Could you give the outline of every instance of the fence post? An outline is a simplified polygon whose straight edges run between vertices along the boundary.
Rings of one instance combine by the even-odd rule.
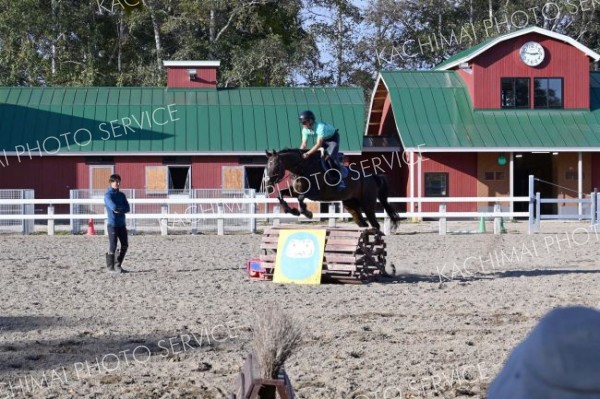
[[[529,199],[529,207],[528,212],[529,210],[528,225],[528,234],[534,233],[535,226],[534,213],[535,200],[534,191],[534,175],[529,175],[528,189]]]
[[[69,219],[69,226],[71,233],[72,234],[76,234],[74,221],[71,217],[71,219]],[[75,210],[75,205],[71,202],[69,205],[69,211],[70,215],[73,215]],[[69,197],[70,199],[74,199],[75,195],[75,190],[69,190]]]
[[[194,217],[193,216],[197,214],[197,206],[196,204],[192,204],[190,209],[192,218],[191,221],[192,234],[197,234],[198,230],[198,219]]]
[[[135,235],[137,231],[136,219],[131,219],[130,224],[131,222],[131,234]],[[132,204],[131,205],[131,214],[135,214],[136,212],[136,204],[134,203]],[[135,192],[136,194],[136,189],[132,189],[131,192],[131,197],[129,198],[135,199],[136,197]]]
[[[168,218],[164,217],[159,220],[161,235],[165,235],[164,236],[168,235]],[[162,205],[161,206],[161,214],[165,215],[168,214],[168,206],[164,204]]]
[[[275,214],[279,214],[280,212],[280,205],[275,205],[273,208],[273,213]],[[273,218],[273,226],[279,226],[280,224],[280,220],[277,216],[277,218]]]
[[[597,204],[595,216],[595,224],[596,224],[600,223],[600,210],[598,205],[600,201],[599,202],[599,197],[600,193],[597,193],[597,189],[595,189],[594,194],[596,197],[596,204]]]
[[[108,215],[106,210],[105,209],[104,218],[104,235],[107,236],[108,236]]]
[[[592,204],[589,206],[592,208],[590,212],[592,213],[592,226],[597,223],[596,222],[596,218],[597,219],[596,215],[598,214],[598,189],[594,187],[594,191],[591,195]]]
[[[48,236],[52,236],[55,235],[55,220],[49,218],[47,222],[47,232]],[[49,205],[47,209],[47,214],[50,216],[54,215],[55,211],[54,207],[53,205]]]
[[[256,202],[252,202],[250,205],[250,212],[252,216],[250,220],[250,231],[252,234],[256,233],[257,220],[256,217],[256,211],[257,209]],[[252,200],[256,200],[255,191],[254,189],[251,196]]]
[[[536,192],[536,209],[535,211],[536,215],[535,232],[540,232],[541,228],[541,196],[540,192]]]
[[[224,219],[221,217],[217,219],[217,234],[220,235],[224,235]],[[217,211],[218,215],[223,215],[224,213],[224,206],[222,203],[218,203],[217,206]]]
[[[334,216],[330,216],[329,218],[328,227],[332,228],[336,227],[336,217]],[[336,207],[334,203],[329,203],[328,208],[328,213],[331,214],[335,214],[336,212]]]
[[[28,226],[25,219],[21,219],[21,226],[22,234],[24,235],[29,234],[28,230]],[[21,215],[25,215],[25,208],[26,206],[24,204],[20,206],[21,214]],[[20,197],[21,199],[25,199],[25,190],[20,190]]]
[[[446,235],[447,233],[447,220],[445,216],[441,216],[439,220],[439,235]],[[439,204],[439,213],[441,214],[445,214],[447,208],[446,204]]]
[[[497,235],[502,233],[501,222],[501,217],[497,216],[494,216],[494,223],[493,227],[494,231],[494,234]],[[501,212],[501,208],[499,204],[495,204],[493,210],[494,213],[497,214]]]
[[[597,193],[595,188],[594,191],[590,196],[591,201],[590,210],[590,214],[591,225],[593,226],[595,223],[595,218],[597,206]]]

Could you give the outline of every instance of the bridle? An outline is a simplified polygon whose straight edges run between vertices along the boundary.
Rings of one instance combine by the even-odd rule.
[[[282,160],[278,157],[280,157],[280,155],[276,155],[277,161],[276,159],[276,164],[273,171],[273,175],[268,175],[269,180],[271,180],[275,175],[276,181],[272,184],[277,184],[282,181],[285,177],[285,168],[282,167]],[[300,160],[291,168],[296,169],[301,165],[301,164],[307,160],[308,159],[305,159],[301,156]]]

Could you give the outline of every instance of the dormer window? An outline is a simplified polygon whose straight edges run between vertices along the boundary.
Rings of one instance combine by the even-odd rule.
[[[560,109],[564,108],[563,93],[563,78],[534,78],[533,81],[533,108],[538,109]],[[501,78],[501,108],[522,108],[524,109],[531,108],[530,101],[530,85],[531,79],[527,78]]]
[[[501,78],[501,108],[530,108],[529,91],[530,78]]]
[[[564,108],[563,93],[563,78],[534,78],[534,108]]]

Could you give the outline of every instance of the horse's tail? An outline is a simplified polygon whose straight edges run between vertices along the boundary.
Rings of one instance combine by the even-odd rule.
[[[383,206],[386,212],[389,216],[391,220],[393,228],[395,229],[400,221],[400,217],[395,210],[388,201],[389,193],[389,188],[386,177],[382,175],[373,175],[376,183],[378,187],[378,192],[377,196],[380,202]]]

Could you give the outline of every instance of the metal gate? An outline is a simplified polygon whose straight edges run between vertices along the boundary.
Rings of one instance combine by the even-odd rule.
[[[34,220],[0,220],[0,231],[15,232],[21,231],[24,234],[31,234],[34,230]],[[15,205],[4,205],[0,204],[0,214],[5,215],[34,215],[34,205],[25,205],[21,204]],[[0,199],[35,199],[35,194],[33,189],[23,189],[21,190],[0,190]]]

